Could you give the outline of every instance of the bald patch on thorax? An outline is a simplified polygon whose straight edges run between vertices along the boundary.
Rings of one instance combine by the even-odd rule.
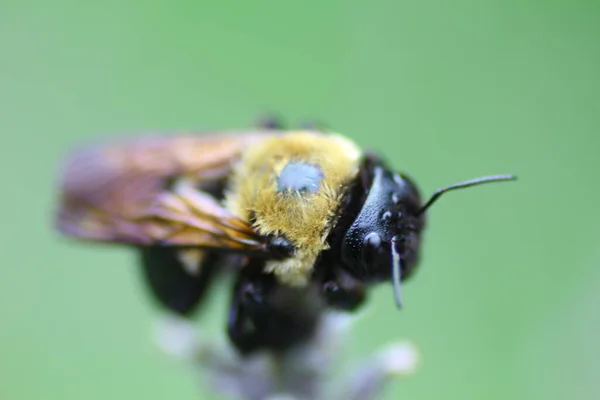
[[[279,192],[285,192],[289,191],[305,193],[305,192],[314,193],[318,190],[321,182],[324,176],[322,171],[316,166],[301,162],[290,162],[283,168],[278,177],[277,190]]]

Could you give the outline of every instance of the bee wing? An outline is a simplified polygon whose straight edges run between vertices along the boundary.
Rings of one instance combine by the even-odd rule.
[[[93,146],[77,150],[68,157],[61,176],[60,202],[57,218],[57,229],[65,235],[94,241],[146,245],[152,244],[214,248],[244,251],[265,251],[265,239],[256,234],[248,223],[234,216],[209,195],[196,189],[206,183],[223,179],[231,169],[232,164],[246,146],[273,134],[259,131],[245,133],[202,136],[148,138],[99,146]],[[169,189],[168,184],[174,180],[178,182]]]

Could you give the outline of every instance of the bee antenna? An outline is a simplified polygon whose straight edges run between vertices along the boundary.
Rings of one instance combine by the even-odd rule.
[[[391,247],[392,259],[392,282],[395,302],[398,309],[402,309],[403,305],[402,298],[401,282],[402,272],[402,260],[400,256],[399,252],[396,246],[397,237],[395,235],[390,242]]]
[[[510,181],[518,179],[515,175],[494,175],[492,176],[486,176],[477,178],[454,184],[441,188],[437,189],[431,197],[422,208],[418,211],[417,216],[423,214],[442,194],[452,190],[470,187],[486,183],[493,182]]]

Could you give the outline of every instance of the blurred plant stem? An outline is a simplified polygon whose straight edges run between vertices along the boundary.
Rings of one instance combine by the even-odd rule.
[[[191,322],[171,315],[166,315],[160,320],[155,333],[156,341],[163,351],[196,369],[204,384],[209,384],[213,391],[228,398],[243,400],[371,400],[378,399],[390,381],[414,373],[420,358],[416,349],[410,342],[395,342],[352,368],[337,374],[334,369],[344,347],[344,341],[352,322],[351,317],[338,314],[326,314],[322,319],[318,330],[310,342],[277,356],[265,352],[241,358],[228,343],[203,338]]]

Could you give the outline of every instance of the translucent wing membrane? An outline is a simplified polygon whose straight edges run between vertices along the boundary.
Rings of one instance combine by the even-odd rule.
[[[274,133],[264,133],[259,131],[209,136],[200,136],[149,138],[100,146],[90,147],[73,152],[66,162],[62,175],[60,201],[57,219],[57,228],[65,235],[94,241],[144,245],[161,245],[190,246],[249,251],[265,251],[264,240],[254,232],[248,223],[236,217],[218,203],[213,197],[197,188],[225,179],[235,161],[245,147]]]

